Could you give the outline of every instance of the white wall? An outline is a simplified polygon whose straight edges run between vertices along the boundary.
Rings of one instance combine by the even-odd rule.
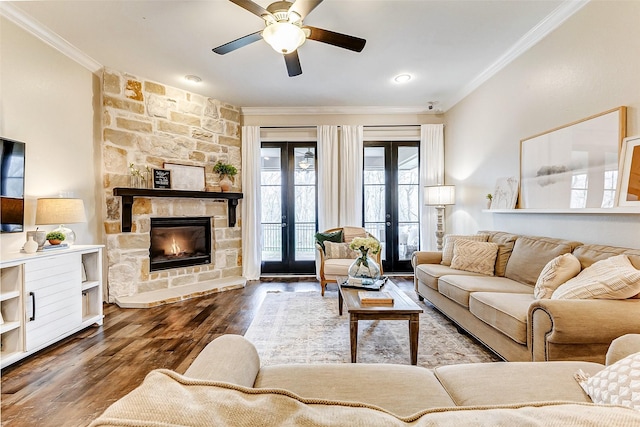
[[[25,230],[35,230],[35,202],[38,197],[56,197],[62,194],[83,198],[89,223],[68,225],[77,233],[77,244],[93,244],[102,243],[100,202],[96,195],[102,184],[98,179],[101,175],[98,162],[99,152],[94,130],[101,127],[94,124],[94,104],[100,105],[96,78],[91,72],[4,18],[0,18],[0,87],[1,93],[0,132],[2,136],[26,143],[25,208]],[[19,251],[25,239],[25,233],[5,233],[0,236],[1,251],[5,253]],[[50,230],[57,226],[47,225],[39,229]]]
[[[508,66],[445,114],[445,147],[446,183],[457,185],[457,205],[448,209],[447,232],[468,233],[483,229],[489,229],[573,239],[587,243],[599,243],[640,248],[640,208],[638,215],[532,214],[493,214],[480,212],[486,207],[485,194],[493,192],[497,177],[519,176],[520,140],[571,122],[620,106],[627,106],[627,136],[640,135],[640,2],[624,1],[606,2],[592,1],[559,28]]]

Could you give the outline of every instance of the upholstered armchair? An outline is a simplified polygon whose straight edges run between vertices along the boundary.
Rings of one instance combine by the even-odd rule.
[[[368,237],[377,238],[368,232],[363,228],[346,226],[332,229],[316,234],[316,276],[320,283],[322,296],[324,294],[327,283],[337,283],[336,278],[339,276],[347,276],[348,270],[353,261],[359,254],[348,249],[348,244],[356,237]],[[371,255],[380,266],[382,273],[381,252],[377,254]],[[327,251],[325,245],[331,245],[339,242],[341,247],[332,247],[332,251]]]

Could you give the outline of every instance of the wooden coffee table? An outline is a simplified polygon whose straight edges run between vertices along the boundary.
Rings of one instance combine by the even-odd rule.
[[[339,314],[342,315],[343,309],[343,305],[345,304],[350,317],[350,336],[351,358],[352,363],[356,363],[357,348],[358,320],[408,320],[409,328],[410,351],[411,362],[412,366],[417,364],[417,358],[419,327],[419,314],[424,311],[393,283],[389,279],[381,290],[390,293],[394,300],[393,305],[389,304],[385,305],[362,305],[358,295],[359,289],[348,288],[342,286],[343,280],[338,279],[338,284],[339,292],[338,296]]]

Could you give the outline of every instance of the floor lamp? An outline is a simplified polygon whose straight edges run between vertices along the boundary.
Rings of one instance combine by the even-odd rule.
[[[441,251],[443,246],[444,226],[444,214],[445,206],[455,204],[455,186],[451,185],[438,185],[434,186],[425,186],[425,191],[424,195],[425,205],[431,206],[435,206],[437,214],[437,227],[435,232],[437,244],[437,250]]]

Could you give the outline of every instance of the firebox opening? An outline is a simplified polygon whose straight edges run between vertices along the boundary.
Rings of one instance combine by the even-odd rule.
[[[206,264],[211,263],[211,220],[207,217],[174,217],[172,218],[151,218],[150,270],[154,271],[182,267]]]

